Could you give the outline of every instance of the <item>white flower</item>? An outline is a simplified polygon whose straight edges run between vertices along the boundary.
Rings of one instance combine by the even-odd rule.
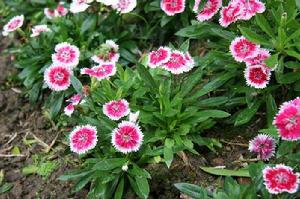
[[[86,3],[88,3],[88,1],[86,0],[73,0],[71,4],[70,5],[70,11],[73,13],[77,13],[85,11],[90,5]]]
[[[140,112],[138,111],[134,113],[130,113],[129,116],[129,121],[135,123],[136,123],[137,119],[138,119],[139,115]]]

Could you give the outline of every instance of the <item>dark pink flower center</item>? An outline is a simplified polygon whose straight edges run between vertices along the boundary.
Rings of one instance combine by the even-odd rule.
[[[8,25],[8,28],[11,29],[15,29],[21,22],[21,20],[19,19],[17,19],[15,20]]]

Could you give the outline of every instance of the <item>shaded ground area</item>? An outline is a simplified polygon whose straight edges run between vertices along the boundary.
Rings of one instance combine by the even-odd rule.
[[[10,183],[14,186],[7,192],[1,195],[0,199],[8,199],[53,198],[57,199],[72,198],[85,198],[87,193],[87,188],[75,194],[71,194],[71,182],[61,182],[56,178],[76,164],[77,159],[70,155],[65,155],[66,144],[62,141],[64,136],[55,126],[50,120],[45,119],[41,110],[40,105],[31,106],[26,98],[22,94],[22,88],[13,81],[16,72],[10,64],[10,58],[0,57],[0,163],[0,169],[4,175],[4,183]],[[216,152],[212,152],[203,147],[196,149],[203,155],[195,155],[188,153],[180,153],[175,159],[169,171],[164,164],[151,165],[147,168],[151,174],[152,178],[151,182],[151,193],[149,198],[154,199],[165,199],[188,198],[180,193],[174,186],[174,183],[183,182],[198,184],[212,190],[222,185],[222,179],[208,174],[202,171],[198,166],[225,166],[229,168],[237,168],[246,163],[238,161],[242,158],[249,156],[247,149],[247,140],[234,134],[223,143],[224,147]],[[252,128],[245,130],[250,139],[255,132]],[[224,133],[214,132],[215,137],[223,138]],[[134,199],[134,197],[128,195],[127,199]],[[245,182],[242,178],[238,181]]]

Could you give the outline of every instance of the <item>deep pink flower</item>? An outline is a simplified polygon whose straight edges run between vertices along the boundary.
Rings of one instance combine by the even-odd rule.
[[[107,62],[114,63],[118,62],[119,58],[120,58],[120,54],[118,53],[119,47],[115,42],[111,40],[107,40],[106,43],[101,45],[104,50],[105,51],[93,56],[91,59],[95,62],[99,64],[101,64]]]
[[[279,132],[279,136],[284,140],[295,141],[300,140],[300,98],[295,98],[297,99],[287,102],[286,102],[281,106],[279,111],[274,120],[273,123],[275,125]]]
[[[226,27],[227,27],[232,23],[236,22],[241,14],[243,10],[242,6],[240,4],[236,4],[230,3],[227,7],[223,7],[221,11],[220,12],[220,17],[219,22],[221,26]]]
[[[266,167],[263,171],[263,177],[266,188],[271,194],[277,194],[285,192],[291,193],[296,193],[298,189],[300,181],[299,177],[300,175],[299,173],[295,173],[291,167],[283,165],[284,164],[280,164],[273,167]]]
[[[101,65],[95,66],[91,68],[82,68],[81,70],[81,74],[85,74],[91,76],[89,77],[94,77],[99,81],[104,80],[102,79],[107,79],[112,76],[116,74],[116,67],[114,63],[102,63]]]
[[[230,47],[230,51],[232,55],[236,61],[241,62],[245,61],[245,59],[253,57],[255,57],[258,53],[260,46],[252,42],[245,38],[246,37],[240,36],[242,37],[236,37],[231,43]]]
[[[258,134],[254,139],[249,142],[249,151],[252,152],[257,153],[259,158],[263,160],[267,160],[273,156],[274,156],[275,152],[275,145],[276,147],[275,141],[272,137],[267,135],[262,134]]]
[[[256,65],[263,64],[266,59],[270,57],[270,54],[268,50],[264,49],[259,49],[257,55],[253,57],[247,58],[244,60],[247,65]]]
[[[262,89],[266,87],[270,80],[271,74],[271,70],[265,65],[262,64],[260,65],[247,66],[244,73],[247,85],[251,86],[258,89]]]
[[[2,36],[7,36],[9,33],[14,31],[22,26],[24,21],[24,16],[22,15],[18,16],[16,16],[9,20],[9,22],[5,25],[4,25],[2,34],[4,35]]]
[[[185,56],[185,54],[179,51],[176,50],[172,52],[170,58],[168,62],[164,63],[162,67],[167,70],[174,74],[180,74],[184,72],[186,72],[190,70],[189,63]]]
[[[129,103],[124,99],[120,99],[122,100],[115,101],[111,101],[103,105],[103,113],[108,117],[113,120],[118,120],[125,116],[127,116],[130,112]]]
[[[248,20],[254,16],[255,16],[256,13],[263,13],[265,11],[265,7],[264,3],[263,3],[258,0],[233,0],[232,3],[234,4],[238,4],[242,7],[242,11],[240,15],[239,14],[238,19],[243,20]]]
[[[112,7],[118,11],[118,12],[123,13],[128,13],[132,11],[136,7],[137,3],[137,1],[135,0],[118,0],[118,3],[114,4],[112,4]]]
[[[66,42],[62,42],[64,43],[60,43],[55,46],[55,52],[56,53],[52,54],[52,59],[53,63],[57,63],[66,65],[67,66],[72,68],[77,66],[79,62],[80,52],[78,48],[77,47]]]
[[[184,11],[185,7],[185,0],[161,0],[161,8],[166,14],[170,16],[174,16],[175,14],[182,13]]]
[[[148,66],[152,68],[156,68],[156,67],[160,66],[165,63],[170,59],[171,53],[171,49],[167,47],[160,47],[159,49],[155,51],[151,51],[149,54],[148,61]]]
[[[140,147],[142,144],[143,138],[143,134],[138,125],[134,123],[126,121],[122,121],[118,126],[118,128],[114,129],[112,133],[112,143],[115,148],[119,151],[123,153],[127,153],[135,151],[138,151]]]
[[[70,147],[71,151],[76,153],[81,154],[85,153],[89,150],[94,148],[96,146],[97,142],[97,132],[96,127],[89,125],[85,125],[83,126],[77,126],[70,134],[69,139],[70,143]]]
[[[74,105],[71,103],[67,105],[64,109],[64,114],[70,117],[71,117],[71,116],[73,113],[75,109]]]
[[[197,18],[198,21],[202,22],[208,20],[214,16],[218,11],[221,8],[222,4],[222,0],[208,0],[205,4],[202,10],[198,13]]]
[[[69,67],[68,67],[61,65],[54,64],[52,65],[44,71],[44,80],[46,84],[47,84],[49,88],[55,91],[60,91],[68,89],[69,85],[70,87],[71,82],[70,78],[72,74],[72,72]]]

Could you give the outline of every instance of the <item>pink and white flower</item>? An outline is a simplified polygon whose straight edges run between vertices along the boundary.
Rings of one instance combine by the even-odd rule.
[[[249,142],[249,151],[252,152],[257,153],[259,158],[263,160],[270,160],[268,159],[275,155],[275,146],[276,148],[275,140],[270,136],[262,134],[259,134],[253,139]]]
[[[77,126],[70,134],[69,139],[70,143],[70,147],[71,151],[76,153],[81,154],[85,153],[89,150],[93,149],[96,145],[98,140],[97,139],[97,132],[96,127],[89,125],[86,125],[82,126]]]
[[[45,70],[44,75],[44,80],[48,87],[53,90],[56,91],[62,91],[68,89],[69,85],[70,87],[71,82],[70,77],[71,79],[72,72],[69,67],[62,65],[54,64]]]
[[[211,19],[218,11],[221,8],[222,4],[222,0],[208,0],[205,4],[202,10],[199,12],[197,16],[197,20],[201,22]]]
[[[123,117],[127,116],[130,112],[129,103],[124,99],[120,99],[122,100],[112,101],[111,101],[103,105],[103,113],[112,120],[118,120],[122,118]]]
[[[129,121],[135,123],[137,122],[140,112],[138,111],[134,113],[130,113],[129,116]]]
[[[291,167],[283,165],[284,164],[280,164],[273,167],[269,167],[269,166],[264,169],[263,170],[263,177],[266,188],[271,194],[279,194],[285,192],[287,192],[291,194],[296,193],[298,189],[300,181],[299,177],[300,175],[299,173],[295,173]]]
[[[247,58],[244,60],[247,65],[256,65],[263,64],[265,60],[269,58],[270,56],[270,54],[268,50],[266,49],[261,49],[261,47],[258,51],[257,55],[253,57]]]
[[[185,0],[161,0],[161,8],[166,14],[170,16],[174,16],[175,14],[182,13],[184,11],[185,7]]]
[[[49,8],[45,8],[44,11],[45,16],[49,19],[52,19],[59,16],[57,11],[55,10],[53,10]]]
[[[263,13],[265,11],[265,7],[264,3],[263,3],[258,0],[233,0],[232,4],[237,4],[241,5],[242,9],[242,11],[238,18],[241,20],[248,20],[250,19],[258,13]]]
[[[134,10],[137,5],[137,1],[135,0],[119,0],[116,4],[112,4],[112,7],[118,11],[119,12],[123,14],[126,13],[128,13]]]
[[[104,80],[102,79],[107,79],[112,76],[116,74],[116,67],[114,63],[102,63],[101,65],[95,66],[91,68],[82,68],[81,70],[81,74],[85,74],[91,76],[89,77],[94,77],[99,81]]]
[[[71,68],[73,68],[77,66],[79,62],[80,52],[78,48],[77,47],[66,42],[62,42],[64,43],[60,43],[55,46],[55,52],[56,53],[52,54],[52,59],[53,63],[56,63],[63,64]]]
[[[59,17],[61,17],[66,16],[69,11],[68,10],[65,6],[64,8],[64,2],[59,2],[57,8],[56,7],[56,12],[57,12]]]
[[[8,23],[4,25],[2,34],[3,36],[7,36],[10,32],[12,32],[16,30],[22,26],[24,21],[24,16],[22,15],[18,16],[16,16],[11,19],[10,19]]]
[[[71,117],[71,116],[73,113],[75,109],[74,105],[71,103],[67,105],[64,109],[64,114],[70,117]]]
[[[237,62],[241,62],[245,61],[245,59],[249,58],[254,57],[258,54],[260,46],[252,42],[245,38],[246,37],[240,36],[242,37],[236,37],[231,43],[230,47],[230,51],[232,55]]]
[[[155,68],[164,64],[164,63],[168,62],[171,56],[171,49],[167,47],[161,47],[155,51],[151,51],[149,54],[148,59],[148,66],[151,68]]]
[[[101,45],[101,51],[98,55],[94,55],[91,59],[95,62],[101,64],[107,62],[115,63],[118,62],[119,58],[120,58],[120,54],[118,53],[119,47],[115,42],[111,40],[107,40],[106,43]]]
[[[195,0],[195,2],[193,8],[193,12],[198,13],[200,4],[201,2],[201,0]]]
[[[162,65],[163,68],[169,71],[174,74],[181,74],[181,73],[189,71],[190,69],[189,63],[185,56],[185,54],[179,51],[175,50],[176,51],[172,51],[170,58],[167,62]]]
[[[244,73],[247,85],[258,89],[262,89],[266,87],[268,84],[270,80],[271,75],[271,71],[266,65],[262,64],[259,65],[247,66]]]
[[[70,5],[70,12],[75,13],[83,12],[90,6],[87,2],[89,1],[85,0],[73,0],[71,4]]]
[[[118,126],[118,128],[114,129],[112,133],[112,143],[116,150],[126,154],[127,153],[134,152],[138,151],[143,141],[143,134],[140,128],[137,124],[130,122],[126,121],[122,121]]]
[[[81,94],[76,94],[74,95],[69,99],[66,101],[69,102],[74,105],[78,105],[80,102],[82,98]]]
[[[185,59],[187,60],[187,64],[188,68],[185,72],[187,72],[192,69],[195,65],[195,61],[194,60],[188,51],[186,52],[185,53]]]
[[[32,30],[32,35],[31,33],[30,37],[35,37],[39,36],[42,32],[51,32],[51,28],[50,30],[47,25],[37,25],[33,27]]]
[[[241,14],[243,10],[241,4],[236,4],[230,3],[227,7],[223,7],[221,11],[220,12],[220,17],[219,22],[221,26],[226,27],[227,27],[232,23],[236,22]]]
[[[294,99],[294,100],[283,103],[278,113],[275,117],[273,123],[276,127],[278,129],[279,135],[283,140],[294,141],[300,140],[300,98],[299,98]]]

